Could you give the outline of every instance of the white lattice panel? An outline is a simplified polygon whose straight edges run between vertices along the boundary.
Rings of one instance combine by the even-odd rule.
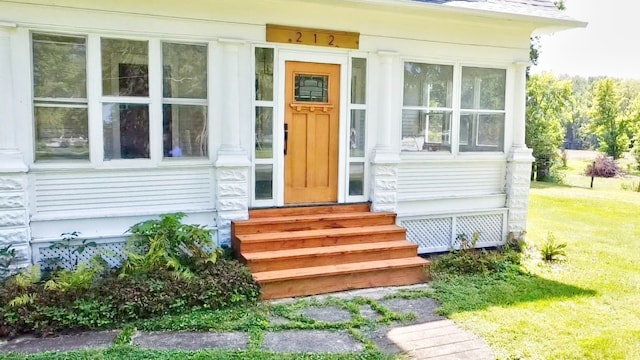
[[[479,238],[476,244],[476,247],[492,246],[501,243],[503,236],[503,214],[485,214],[487,215],[464,216],[458,217],[456,223],[456,234],[465,234],[470,241],[474,233],[479,233]]]
[[[110,243],[98,243],[96,247],[86,247],[82,253],[74,252],[70,254],[66,248],[57,248],[53,249],[44,244],[41,247],[37,248],[38,253],[36,257],[37,260],[42,266],[47,259],[59,259],[58,264],[68,269],[72,269],[76,262],[89,262],[92,257],[97,254],[101,254],[103,258],[111,267],[115,267],[119,265],[121,260],[122,252],[124,246],[124,242],[112,242]],[[77,246],[71,245],[71,249],[77,248]]]
[[[438,251],[446,250],[450,247],[452,232],[452,218],[430,218],[426,219],[403,220],[401,224],[407,231],[407,239],[415,243],[419,246],[421,252]]]

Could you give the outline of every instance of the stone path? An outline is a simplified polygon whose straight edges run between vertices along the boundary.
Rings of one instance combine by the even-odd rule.
[[[404,358],[450,360],[463,359],[484,360],[495,359],[495,355],[483,340],[461,329],[451,321],[434,314],[438,304],[430,298],[407,299],[395,298],[386,300],[384,297],[401,289],[424,289],[427,285],[417,286],[358,290],[313,297],[319,301],[331,297],[345,299],[357,297],[365,297],[373,299],[395,312],[416,314],[416,319],[410,323],[384,325],[372,330],[364,331],[363,335],[370,339],[382,351],[389,354],[404,354]],[[261,348],[268,351],[294,353],[356,353],[364,350],[364,344],[357,340],[347,331],[315,330],[266,330],[261,343]],[[249,341],[248,334],[241,332],[204,332],[182,331],[180,332],[137,332],[132,339],[132,344],[141,348],[154,349],[196,350],[217,348],[235,350],[242,350],[247,348]],[[54,338],[44,338],[22,337],[6,341],[0,340],[0,355],[7,352],[26,353],[35,353],[47,351],[69,351],[83,349],[107,348],[112,346],[117,335],[117,330],[103,332],[89,332],[73,335],[65,335]],[[351,320],[351,313],[341,308],[333,306],[310,306],[300,310],[299,315],[311,319],[328,323],[339,323]],[[368,305],[363,305],[360,309],[360,314],[367,319],[377,320],[381,315]],[[270,318],[270,325],[285,325],[291,320],[281,317]],[[277,303],[292,302],[296,299],[283,299],[272,302]]]

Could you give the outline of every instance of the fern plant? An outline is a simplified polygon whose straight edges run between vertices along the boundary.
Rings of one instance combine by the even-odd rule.
[[[162,214],[159,219],[141,222],[132,226],[128,231],[132,234],[127,238],[124,252],[127,258],[123,266],[121,276],[125,276],[149,272],[162,269],[172,272],[175,277],[187,279],[192,278],[195,267],[208,263],[214,263],[221,254],[221,249],[208,250],[215,248],[212,239],[212,231],[199,225],[183,224],[184,213]]]
[[[71,270],[65,269],[60,270],[54,273],[51,279],[44,284],[45,289],[49,290],[65,292],[72,289],[84,289],[89,288],[94,281],[100,274],[104,273],[108,266],[100,254],[91,258],[90,262],[81,262],[76,265],[75,269]]]
[[[558,261],[566,259],[566,251],[567,243],[557,243],[555,236],[551,231],[547,235],[546,241],[542,245],[540,252],[542,257],[545,261],[550,262]]]

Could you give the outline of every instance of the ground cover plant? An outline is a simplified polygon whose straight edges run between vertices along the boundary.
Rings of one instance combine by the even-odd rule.
[[[581,153],[569,154],[565,185],[534,183],[531,190],[527,238],[530,248],[526,253],[520,269],[511,267],[504,271],[483,274],[451,275],[433,282],[436,297],[442,304],[441,313],[486,339],[500,359],[636,359],[640,351],[640,295],[640,263],[637,258],[640,235],[637,217],[640,212],[640,193],[621,190],[620,183],[638,181],[638,177],[597,179],[593,189],[589,188],[590,178],[583,174],[584,168],[595,157],[582,157]],[[544,262],[539,251],[551,230],[559,242],[566,243],[566,260],[561,262]]]
[[[10,337],[25,333],[43,335],[80,330],[112,328],[138,320],[169,314],[178,314],[201,309],[216,309],[235,305],[256,303],[259,293],[259,288],[247,268],[236,261],[228,259],[218,259],[222,250],[215,249],[211,240],[211,232],[197,225],[182,224],[183,213],[162,215],[159,220],[150,220],[134,225],[130,230],[132,234],[127,240],[126,251],[123,268],[110,269],[100,253],[87,262],[77,262],[77,249],[72,250],[67,243],[69,259],[56,259],[57,263],[70,262],[74,267],[52,269],[43,277],[39,266],[32,266],[4,280],[0,289],[0,337]],[[79,246],[83,247],[88,244],[83,241]]]

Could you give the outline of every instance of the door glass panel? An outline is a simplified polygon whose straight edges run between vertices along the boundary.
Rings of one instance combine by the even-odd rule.
[[[272,189],[273,189],[272,183],[273,175],[273,166],[270,164],[260,164],[255,166],[255,196],[256,200],[268,200],[272,199],[273,195]]]
[[[325,75],[318,75],[296,74],[295,77],[295,89],[294,96],[296,102],[317,102],[328,103],[328,86],[329,78]]]
[[[350,163],[349,170],[349,195],[355,196],[364,194],[364,163]]]
[[[365,141],[365,130],[366,126],[365,122],[366,116],[366,110],[351,110],[350,129],[350,157],[364,157]]]
[[[352,58],[352,73],[351,96],[351,104],[365,104],[366,92],[366,59],[362,58]]]
[[[269,107],[256,107],[255,142],[255,148],[256,158],[268,159],[272,158],[273,148],[273,108]]]
[[[264,101],[273,101],[273,73],[274,49],[270,48],[255,48],[255,54],[256,100]]]

